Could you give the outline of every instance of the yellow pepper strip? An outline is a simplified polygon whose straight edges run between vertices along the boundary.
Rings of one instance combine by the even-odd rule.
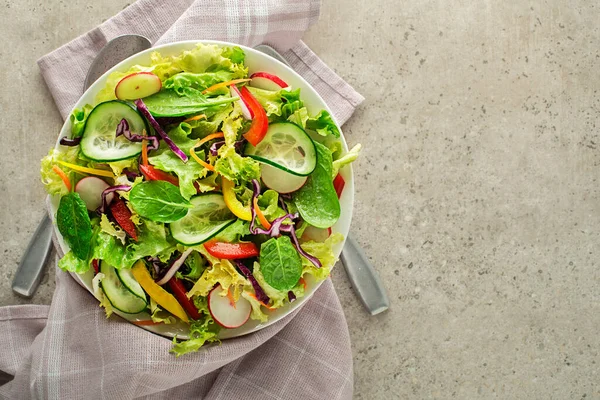
[[[224,87],[228,87],[228,86],[244,82],[248,82],[252,79],[236,79],[230,81],[218,83],[209,87],[202,91],[202,94],[205,94],[211,91]]]
[[[199,158],[195,153],[195,149],[199,147],[203,144],[213,139],[220,138],[224,138],[224,132],[216,132],[218,133],[211,134],[198,141],[190,150],[190,155],[201,165],[205,168],[211,171],[214,171],[214,167],[210,164]]]
[[[199,114],[186,119],[182,122],[190,122],[195,121],[201,119],[206,119],[206,115],[202,114]]]
[[[271,225],[262,212],[258,204],[258,199],[256,196],[253,203],[254,209],[259,221],[264,228],[268,230],[271,228]]]
[[[246,207],[238,200],[234,191],[234,184],[230,181],[223,177],[222,178],[222,191],[225,203],[231,212],[239,218],[247,221],[251,221],[252,217],[251,211],[249,207]]]
[[[103,170],[92,168],[85,167],[70,163],[59,160],[57,160],[58,163],[73,170],[94,175],[109,177],[111,177],[111,178],[115,176],[111,171]]]
[[[186,323],[189,322],[189,318],[183,308],[173,295],[169,293],[160,286],[154,282],[150,274],[143,261],[139,261],[134,264],[131,270],[134,277],[149,296],[159,305]]]

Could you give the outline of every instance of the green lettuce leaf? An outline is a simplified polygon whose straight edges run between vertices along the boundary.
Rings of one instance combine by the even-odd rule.
[[[334,233],[324,242],[307,241],[301,244],[302,249],[306,251],[309,254],[318,258],[322,264],[322,268],[316,268],[308,259],[301,257],[303,266],[302,275],[307,274],[313,275],[317,281],[325,280],[330,274],[332,268],[337,260],[333,253],[333,245],[343,242],[343,236],[339,233]]]
[[[137,168],[138,163],[137,158],[131,158],[133,159],[128,159],[124,160],[109,162],[107,163],[110,167],[115,175],[118,176],[122,174],[123,170],[127,168],[128,169],[132,170]]]
[[[90,260],[82,260],[77,257],[71,250],[60,259],[58,263],[58,267],[64,271],[68,271],[80,274],[86,272],[90,267]]]
[[[179,179],[179,189],[182,196],[188,200],[197,193],[194,183],[197,179],[205,177],[209,171],[194,160],[192,158],[185,163],[174,153],[167,146],[161,146],[158,152],[154,155],[148,158],[149,162],[158,169],[168,172],[174,172]],[[204,151],[197,151],[196,153],[202,160],[204,157]]]
[[[234,73],[226,70],[221,70],[214,72],[193,73],[187,72],[181,72],[167,79],[164,83],[163,87],[167,89],[172,89],[181,96],[192,94],[193,92],[202,91],[207,88],[221,82],[229,81],[233,79]],[[215,94],[225,94],[230,91],[226,88],[225,89]],[[210,95],[214,94],[216,93],[211,91]]]
[[[249,301],[251,305],[252,309],[250,317],[253,320],[257,320],[261,322],[268,322],[268,315],[263,312],[261,304],[253,293],[254,293],[252,288],[250,284],[250,287],[246,288],[242,293],[242,297]]]
[[[180,279],[185,279],[193,283],[197,281],[203,273],[206,267],[206,262],[197,251],[192,251],[185,260],[184,265],[175,275]]]
[[[82,136],[85,125],[86,120],[90,113],[93,108],[90,104],[86,104],[83,108],[79,109],[74,109],[69,118],[70,119],[72,136],[70,138],[74,138]]]
[[[278,203],[279,193],[273,190],[269,189],[264,192],[263,194],[258,196],[258,203],[264,215],[268,220],[272,220],[276,218],[280,217],[286,214],[286,213],[283,209],[279,207]]]
[[[138,228],[138,241],[129,245],[129,258],[135,261],[146,256],[158,256],[162,261],[166,261],[171,257],[172,253],[176,250],[176,246],[175,242],[167,238],[166,232],[164,224],[143,219],[142,224]]]
[[[315,131],[322,136],[332,135],[337,138],[341,137],[339,129],[330,114],[325,110],[321,110],[316,116],[308,118],[306,122],[306,129],[309,129]]]
[[[73,147],[67,147],[58,151],[51,149],[48,154],[42,159],[40,172],[42,181],[48,194],[53,195],[59,195],[64,196],[69,192],[59,175],[55,173],[52,168],[55,164],[60,166],[57,162],[58,160],[80,165],[82,164],[78,157],[79,155],[79,149],[78,145]],[[61,168],[69,177],[73,184],[74,174],[70,171],[72,170],[62,167]]]
[[[266,282],[261,270],[260,264],[257,262],[255,262],[253,268],[253,274],[255,278],[265,293],[271,300],[270,306],[274,308],[278,308],[283,306],[287,302],[289,302],[288,293],[290,291],[286,290],[281,291],[272,287]],[[295,294],[297,298],[304,296],[304,288],[302,284],[298,283],[291,291]]]
[[[175,324],[177,321],[175,317],[168,312],[163,310],[151,297],[150,299],[150,308],[151,318],[153,322],[158,323],[163,323],[168,325],[171,324]]]
[[[361,150],[362,146],[361,144],[357,144],[343,156],[336,160],[332,164],[332,179],[336,177],[340,169],[344,166],[351,163],[357,159]]]
[[[242,237],[250,235],[249,226],[249,222],[239,219],[237,220],[215,236],[214,239],[218,241],[227,242],[231,243],[240,241]]]
[[[237,270],[233,264],[229,260],[216,258],[209,254],[202,244],[193,248],[204,256],[208,261],[211,267],[205,269],[202,275],[188,293],[188,296],[199,296],[206,297],[211,290],[219,283],[222,289],[221,295],[226,295],[227,291],[231,290],[234,300],[237,301],[241,294],[242,289],[248,282]]]
[[[100,225],[101,231],[118,239],[125,246],[127,234],[119,227],[116,227],[108,218],[105,214],[101,214]]]
[[[188,353],[197,352],[206,342],[218,342],[218,327],[210,315],[204,314],[204,317],[191,323],[189,329],[189,339],[187,340],[178,342],[176,338],[173,339],[173,346],[170,351],[178,357]]]

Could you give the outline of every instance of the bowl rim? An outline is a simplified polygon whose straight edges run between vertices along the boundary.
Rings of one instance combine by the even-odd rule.
[[[118,63],[101,75],[78,99],[71,111],[88,103],[95,103],[94,98],[99,90],[103,88],[109,75],[114,72],[122,70],[127,65],[144,65],[134,61],[140,59],[156,51],[169,50],[179,47],[178,53],[194,48],[198,44],[210,44],[222,47],[238,46],[243,49],[246,55],[251,54],[256,58],[266,60],[266,64],[273,64],[284,70],[302,83],[317,99],[320,103],[319,108],[328,111],[340,130],[340,140],[344,153],[349,150],[343,133],[336,117],[320,94],[302,76],[289,66],[270,56],[247,46],[230,42],[215,40],[203,40],[199,39],[171,42],[147,49],[131,56]],[[222,329],[219,338],[225,339],[243,336],[265,328],[283,319],[302,307],[312,296],[325,281],[316,282],[310,278],[309,286],[304,296],[292,303],[278,309],[284,311],[277,315],[269,315],[269,320],[263,323],[253,321],[254,326],[247,329],[242,329],[247,323],[236,329]],[[335,259],[339,260],[340,254],[348,235],[350,224],[352,220],[354,201],[354,180],[352,166],[347,164],[341,171],[345,181],[344,202],[345,206],[342,207],[344,218],[340,217],[334,228],[338,223],[343,222],[342,230],[333,230],[344,235],[343,241],[334,247]],[[181,323],[173,325],[135,325],[140,328],[165,337],[177,337],[181,339],[187,339],[187,326]],[[69,274],[95,298],[91,283],[92,270],[84,274],[77,274],[72,272]],[[62,126],[56,142],[55,149],[59,148],[60,139],[65,136],[70,136],[71,119],[67,118]],[[132,324],[136,321],[135,314],[126,314],[114,309],[114,313]],[[50,196],[50,207],[52,219],[55,223],[55,215],[58,196]],[[54,223],[54,229],[61,249],[65,254],[68,248]],[[92,95],[91,100],[82,101]],[[305,93],[305,87],[300,89]]]

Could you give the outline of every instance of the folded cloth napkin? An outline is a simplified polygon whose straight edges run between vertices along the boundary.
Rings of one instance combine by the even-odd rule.
[[[106,318],[97,301],[67,274],[57,269],[55,294],[50,306],[11,306],[0,309],[0,398],[15,399],[140,398],[273,399],[348,399],[352,397],[353,377],[349,335],[342,309],[331,282],[327,280],[303,307],[277,323],[253,334],[224,341],[221,345],[209,346],[196,353],[176,358],[169,352],[171,341],[143,330],[117,317]],[[84,78],[93,59],[108,40],[125,33],[143,34],[156,44],[189,39],[208,39],[223,40],[251,46],[266,42],[281,51],[294,68],[317,90],[329,105],[340,125],[346,121],[363,98],[321,61],[299,38],[319,16],[319,0],[248,0],[244,1],[190,0],[139,0],[95,29],[38,60],[41,71],[62,116],[66,118],[81,94]],[[11,380],[2,386],[2,373]]]

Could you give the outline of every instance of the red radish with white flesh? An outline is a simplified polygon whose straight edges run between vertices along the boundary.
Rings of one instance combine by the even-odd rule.
[[[232,304],[227,296],[221,296],[222,288],[219,284],[208,294],[208,307],[211,315],[215,321],[224,328],[233,329],[242,326],[249,318],[252,308],[250,302],[241,296],[238,301]]]
[[[91,211],[94,211],[100,207],[102,203],[102,192],[110,186],[107,183],[101,179],[93,176],[89,176],[81,179],[75,186],[75,192],[77,192],[86,205],[87,209]],[[107,203],[109,204],[113,201],[114,194],[110,193],[107,197]]]
[[[162,82],[158,76],[150,72],[137,72],[126,76],[120,80],[115,89],[115,96],[120,100],[134,100],[146,97],[159,92],[162,87]]]
[[[331,228],[324,229],[315,227],[310,225],[304,230],[302,237],[302,241],[309,241],[311,240],[317,242],[324,242],[331,234]]]
[[[283,194],[293,192],[301,188],[305,183],[308,177],[306,176],[300,176],[294,175],[268,164],[261,164],[261,177],[264,184],[269,188]]]
[[[289,86],[287,83],[275,75],[265,72],[257,72],[252,74],[250,78],[252,79],[251,84],[254,87],[267,90],[276,91]]]
[[[238,88],[234,85],[230,85],[230,92],[232,97],[238,97],[237,103],[240,105],[242,112],[243,115],[246,120],[252,120],[253,118],[252,112],[248,106],[247,106],[242,97],[241,93]]]

